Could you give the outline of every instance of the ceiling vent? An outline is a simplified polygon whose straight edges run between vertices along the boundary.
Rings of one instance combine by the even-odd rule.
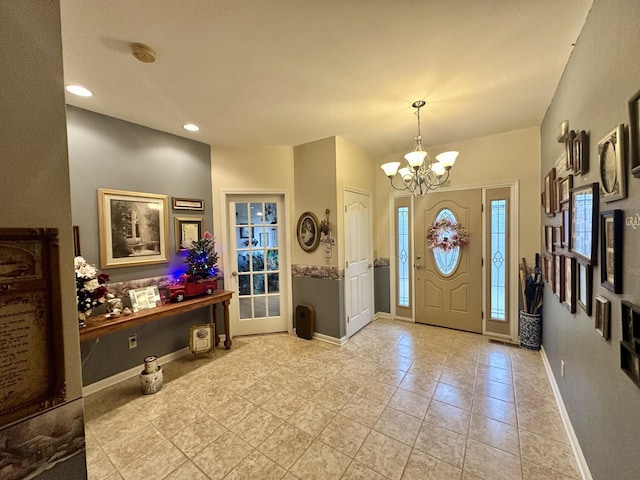
[[[134,57],[140,61],[146,63],[151,63],[155,62],[156,58],[156,53],[152,48],[147,45],[140,43],[131,43],[131,50]]]

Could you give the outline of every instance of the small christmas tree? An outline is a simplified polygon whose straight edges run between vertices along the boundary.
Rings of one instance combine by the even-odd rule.
[[[215,276],[217,272],[217,254],[215,251],[215,242],[210,232],[206,231],[203,238],[196,241],[192,241],[186,256],[187,269],[186,273],[200,279],[205,279]]]

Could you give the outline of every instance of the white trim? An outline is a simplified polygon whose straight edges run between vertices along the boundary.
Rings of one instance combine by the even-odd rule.
[[[335,345],[342,346],[347,343],[347,338],[345,335],[341,338],[332,337],[327,335],[316,332],[314,332],[313,339],[321,341]]]
[[[384,312],[376,312],[374,316],[374,321],[384,319],[389,320],[393,319],[392,315],[390,313]]]
[[[572,425],[558,386],[554,375],[545,351],[541,346],[541,355],[556,401],[567,435],[569,439],[582,480],[593,480],[587,463]]]
[[[87,396],[131,378],[139,375],[144,367],[143,365],[140,365],[118,373],[118,374],[112,376],[98,381],[83,387],[82,392],[83,396]],[[189,354],[189,347],[185,347],[161,357],[156,361],[160,364],[165,364]]]

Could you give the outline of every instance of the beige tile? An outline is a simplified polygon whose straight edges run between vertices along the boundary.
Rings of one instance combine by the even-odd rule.
[[[263,409],[257,408],[230,429],[242,439],[254,447],[258,446],[261,443],[283,423],[283,420]]]
[[[375,431],[371,431],[369,435],[356,455],[355,460],[362,464],[387,477],[393,479],[400,479],[405,466],[411,452],[411,447],[389,437]]]
[[[86,456],[87,470],[89,480],[104,480],[118,472],[109,459],[104,451],[96,444],[91,446],[87,444]]]
[[[435,400],[467,410],[471,410],[473,399],[473,392],[461,389],[445,383],[438,383],[437,387],[433,396]]]
[[[352,461],[344,475],[343,474],[342,480],[386,480],[386,477],[355,461]]]
[[[225,477],[225,480],[276,480],[280,479],[285,475],[286,471],[261,453],[255,450],[250,454],[236,467]]]
[[[125,435],[119,436],[117,431],[112,432],[114,436],[118,436],[118,438],[110,442],[103,444],[102,448],[109,458],[115,467],[119,470],[145,454],[156,447],[166,438],[159,432],[150,423],[135,430],[128,431]]]
[[[399,388],[394,394],[388,402],[388,406],[405,413],[421,419],[425,416],[426,412],[431,401],[431,397],[427,397]]]
[[[179,450],[168,441],[165,441],[154,445],[154,448],[133,462],[121,469],[120,472],[124,480],[142,480],[163,479],[186,461],[187,459]]]
[[[417,450],[413,450],[405,468],[402,480],[460,480],[462,474],[462,470],[427,454]]]
[[[171,437],[171,441],[175,445],[186,455],[191,459],[206,446],[227,432],[229,431],[219,423],[207,416],[202,416],[192,424]]]
[[[524,459],[522,463],[523,469],[523,480],[572,480],[580,477],[570,477],[529,462]]]
[[[266,455],[271,459],[284,468],[289,469],[311,444],[314,437],[286,423],[281,426],[261,444],[258,446],[258,450]]]
[[[202,414],[201,409],[192,406],[185,402],[184,404],[179,407],[173,407],[161,413],[153,415],[147,416],[148,420],[164,435],[169,437],[196,421]]]
[[[464,472],[484,479],[497,480],[518,480],[522,479],[522,471],[520,457],[511,454],[469,438],[467,445],[464,463]]]
[[[420,419],[387,406],[374,426],[373,429],[383,434],[400,441],[410,446],[413,445],[422,424]]]
[[[426,397],[432,397],[435,391],[437,384],[437,378],[435,378],[414,373],[407,373],[398,387]],[[439,377],[438,373],[437,377]]]
[[[519,400],[515,403],[518,416],[518,428],[526,430],[563,443],[570,443],[556,404],[555,399],[545,400],[545,397],[538,397],[538,402],[527,401],[523,402]]]
[[[578,468],[570,445],[543,437],[539,435],[522,430],[520,430],[520,444],[522,457],[529,462],[573,478],[579,478]]]
[[[165,477],[165,480],[210,480],[192,461],[187,461],[171,473],[169,476]]]
[[[322,432],[319,437],[320,440],[350,457],[353,457],[362,444],[369,433],[370,429],[360,424],[341,415],[336,415],[331,422]]]
[[[353,391],[349,391],[334,385],[326,385],[309,399],[311,402],[321,406],[329,410],[336,412],[343,408],[346,403],[353,395]]]
[[[462,468],[466,446],[467,437],[447,429],[425,422],[424,421],[414,445],[414,450],[417,449],[431,456],[444,461],[458,468]]]
[[[467,434],[470,420],[471,412],[466,410],[434,400],[433,400],[430,405],[424,420],[428,422],[456,432],[465,435]]]
[[[493,381],[479,376],[476,380],[475,391],[476,394],[480,394],[511,403],[515,403],[514,386],[507,384]]]
[[[481,415],[472,414],[468,436],[480,442],[487,444],[518,456],[520,455],[520,451],[518,435],[518,431],[516,427]]]
[[[211,416],[217,421],[227,428],[231,427],[246,417],[258,408],[256,405],[238,395],[237,395],[223,403],[211,411]]]
[[[367,379],[356,392],[357,396],[363,397],[381,404],[386,404],[391,398],[396,391],[396,387],[391,385],[386,384],[373,379]]]
[[[439,381],[459,388],[465,390],[473,391],[475,382],[476,381],[475,372],[471,372],[467,369],[461,369],[445,368],[442,372]]]
[[[483,378],[487,380],[498,382],[511,385],[513,384],[513,378],[512,373],[510,368],[508,369],[502,368],[495,366],[489,366],[480,364],[478,368],[477,374],[477,378]]]
[[[307,402],[295,413],[287,420],[288,423],[314,437],[316,436],[328,425],[335,415],[335,413],[325,408],[310,402]]]
[[[246,388],[240,391],[239,395],[257,405],[260,405],[272,398],[276,393],[281,391],[282,388],[263,380],[257,380],[252,383]]]
[[[129,437],[140,430],[152,428],[155,430],[147,419],[135,410],[131,409],[130,410],[122,411],[116,416],[107,416],[101,419],[87,423],[88,429],[101,446],[102,445],[124,437]]]
[[[217,480],[221,479],[237,466],[241,461],[249,455],[253,449],[249,444],[245,442],[233,433],[229,432],[207,446],[191,460],[212,480]]]
[[[479,364],[483,365],[492,366],[504,369],[512,369],[512,363],[510,354],[505,352],[499,351],[490,351],[479,355]]]
[[[472,410],[473,413],[481,415],[512,425],[517,426],[517,422],[516,409],[514,404],[490,397],[478,394],[474,395],[474,402]]]
[[[266,410],[284,420],[285,420],[302,407],[306,402],[304,398],[286,390],[284,390],[274,394],[271,398],[262,404],[261,407]]]
[[[304,453],[291,468],[291,473],[302,480],[325,480],[340,479],[347,468],[351,460],[348,456],[329,446],[320,441],[315,441]]]
[[[368,427],[372,427],[375,423],[385,407],[384,405],[356,395],[350,399],[339,413],[344,416],[362,424]]]

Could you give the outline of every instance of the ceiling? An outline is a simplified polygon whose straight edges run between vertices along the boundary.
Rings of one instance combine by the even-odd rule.
[[[95,92],[90,99],[67,94],[66,103],[214,145],[239,146],[294,146],[335,135],[362,147],[376,157],[411,150],[417,129],[412,102],[423,98],[428,104],[421,111],[422,136],[426,147],[540,125],[593,0],[182,0],[61,0],[62,35],[65,84],[81,84]],[[131,55],[130,42],[148,43],[157,53],[156,63],[141,63]],[[202,127],[198,133],[187,133],[181,126],[189,121]]]

